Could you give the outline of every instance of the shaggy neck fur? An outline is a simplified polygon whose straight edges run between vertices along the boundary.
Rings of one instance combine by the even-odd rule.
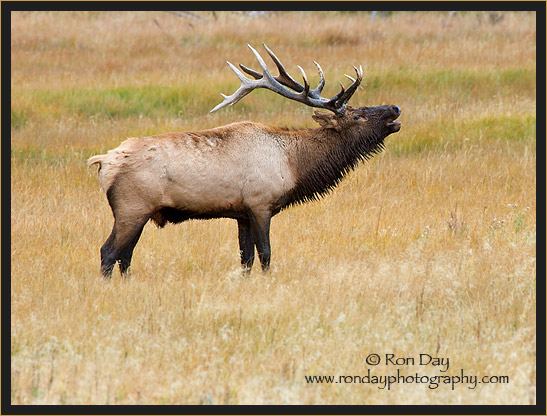
[[[300,134],[299,138],[295,138],[293,144],[296,156],[290,161],[296,178],[296,185],[286,196],[282,202],[280,209],[296,204],[319,199],[334,189],[347,173],[353,170],[361,160],[368,159],[384,149],[384,134],[368,131],[365,138],[363,131],[346,131],[339,133],[330,129],[319,128],[311,130],[307,135]]]

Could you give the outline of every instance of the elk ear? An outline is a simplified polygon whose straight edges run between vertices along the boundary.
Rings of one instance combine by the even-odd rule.
[[[334,129],[338,131],[340,129],[339,124],[339,118],[335,114],[318,111],[314,111],[312,118],[322,126],[320,127]]]

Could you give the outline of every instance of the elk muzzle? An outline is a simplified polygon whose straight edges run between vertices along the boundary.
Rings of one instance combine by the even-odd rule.
[[[399,121],[394,121],[400,116],[401,112],[400,107],[393,105],[389,106],[388,107],[388,120],[386,124],[387,129],[390,133],[394,133],[399,131],[401,127],[401,122]]]

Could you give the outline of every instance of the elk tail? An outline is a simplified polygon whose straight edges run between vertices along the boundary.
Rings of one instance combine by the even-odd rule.
[[[87,161],[87,165],[88,167],[93,165],[94,164],[99,164],[99,170],[101,166],[101,162],[102,162],[105,155],[95,155],[97,156],[90,157]]]

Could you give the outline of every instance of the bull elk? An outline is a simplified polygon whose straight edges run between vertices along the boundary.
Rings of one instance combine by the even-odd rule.
[[[114,218],[113,230],[101,249],[101,270],[104,277],[109,279],[117,261],[123,277],[128,271],[133,251],[145,224],[152,219],[160,228],[169,223],[178,223],[191,219],[233,218],[237,220],[241,265],[247,274],[252,266],[256,247],[263,271],[269,268],[271,255],[269,234],[271,218],[282,210],[292,205],[318,199],[334,188],[359,162],[383,150],[385,137],[400,130],[401,123],[395,121],[401,113],[396,105],[352,108],[346,104],[362,82],[363,69],[354,67],[356,75],[348,89],[341,84],[341,90],[330,99],[320,96],[326,81],[321,66],[315,62],[320,78],[318,86],[312,90],[304,70],[298,66],[303,78],[303,85],[293,79],[272,51],[263,45],[277,67],[280,75],[273,76],[257,51],[248,45],[262,69],[262,74],[240,64],[241,70],[254,79],[248,78],[231,63],[227,63],[241,81],[241,86],[230,96],[222,95],[225,99],[210,112],[236,103],[256,88],[266,88],[284,97],[328,112],[314,111],[312,118],[319,124],[319,128],[297,129],[277,128],[254,122],[239,122],[203,131],[171,133],[128,139],[105,155],[92,156],[87,165],[99,164],[99,181],[107,196]]]

